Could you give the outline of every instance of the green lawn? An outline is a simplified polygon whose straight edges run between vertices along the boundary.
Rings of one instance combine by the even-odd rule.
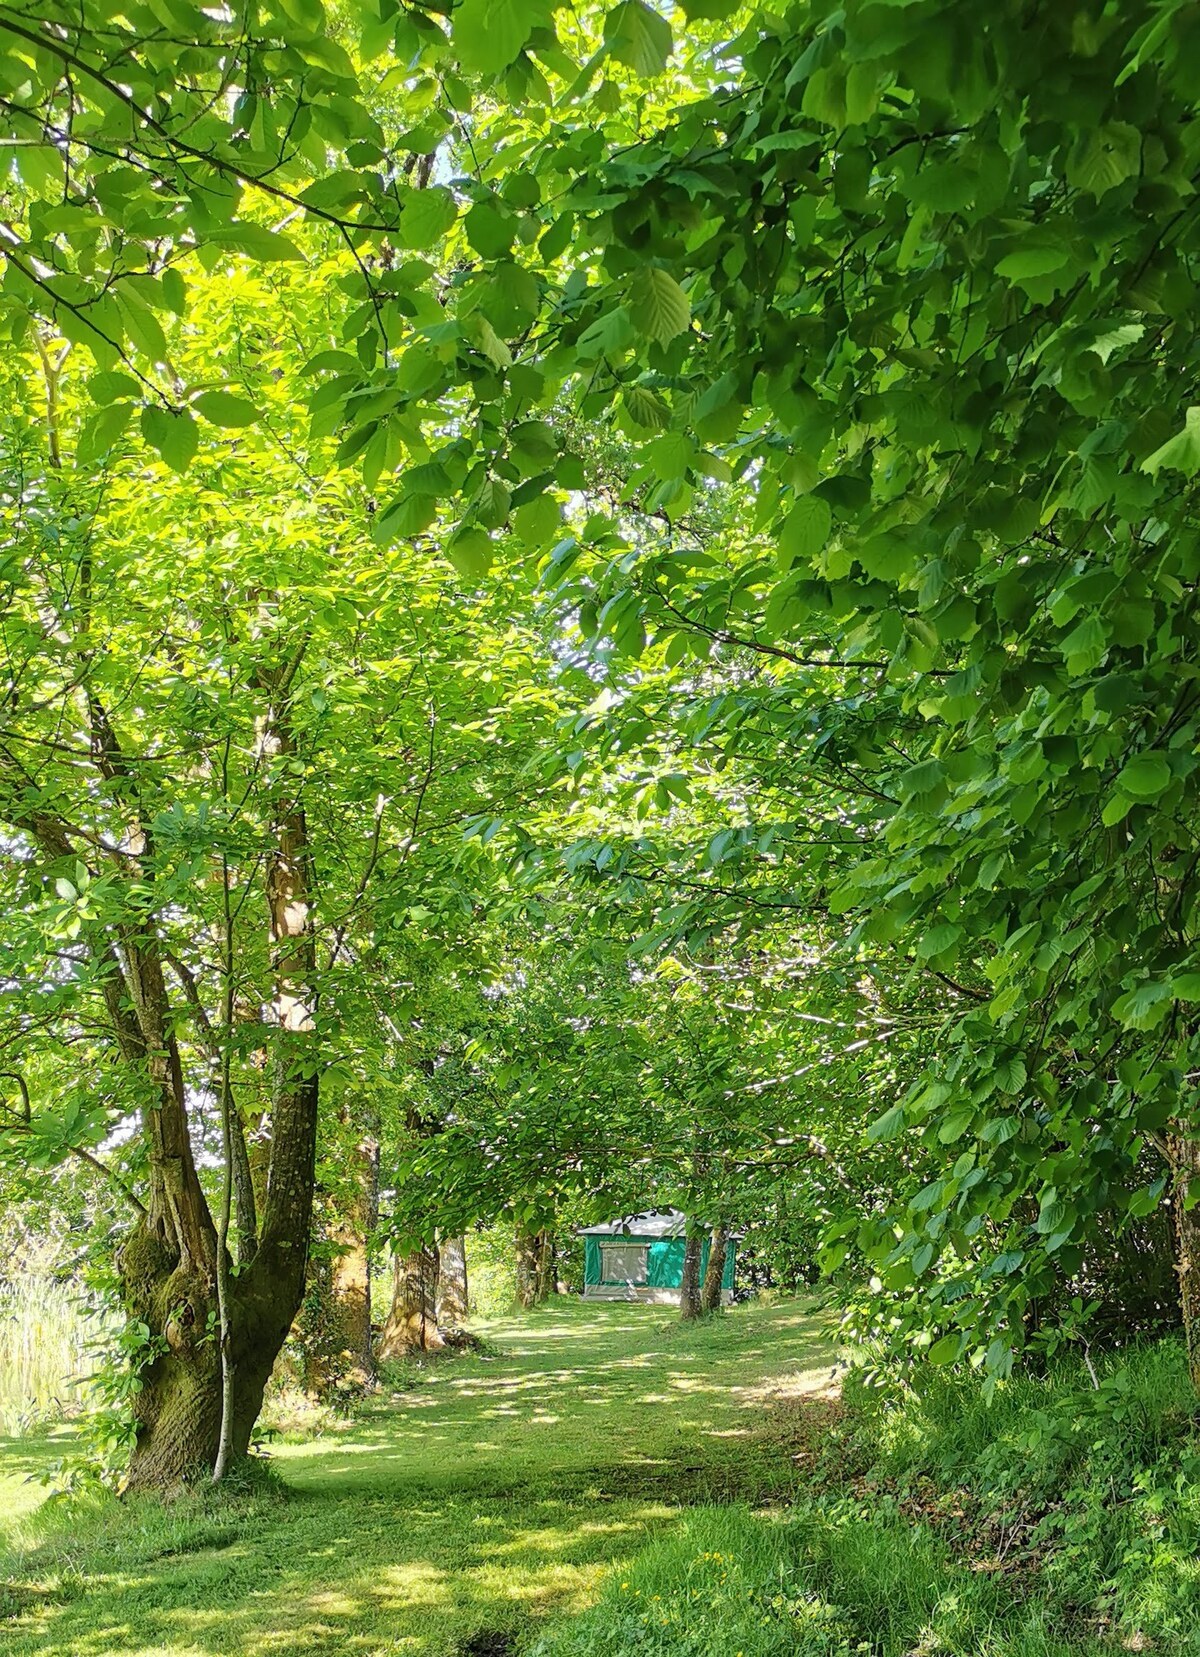
[[[163,1506],[106,1499],[31,1512],[41,1493],[26,1477],[62,1453],[62,1442],[0,1443],[0,1523],[7,1525],[7,1618],[0,1626],[4,1657],[104,1657],[111,1652],[157,1657],[292,1653],[453,1654],[521,1649],[533,1635],[593,1602],[608,1572],[629,1565],[652,1536],[666,1536],[693,1504],[786,1495],[797,1474],[762,1425],[766,1399],[784,1393],[818,1396],[827,1389],[836,1354],[828,1320],[798,1303],[739,1308],[711,1325],[684,1327],[662,1309],[564,1302],[526,1318],[495,1323],[485,1328],[494,1356],[438,1361],[341,1432],[272,1452],[285,1489],[228,1500],[207,1494]]]

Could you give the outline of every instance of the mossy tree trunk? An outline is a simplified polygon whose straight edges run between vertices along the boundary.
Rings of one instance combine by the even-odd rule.
[[[378,1215],[379,1142],[374,1131],[367,1132],[350,1150],[344,1177],[333,1192],[327,1194],[313,1235],[318,1245],[298,1326],[304,1354],[305,1385],[318,1396],[369,1389],[375,1382],[371,1319],[370,1242]],[[342,1131],[351,1134],[353,1126],[347,1106],[340,1111]],[[363,1112],[372,1131],[377,1125],[372,1112]]]
[[[722,1304],[722,1286],[728,1247],[727,1231],[723,1225],[717,1225],[712,1232],[709,1256],[701,1288],[701,1310],[706,1315],[719,1311]]]
[[[1200,1139],[1184,1132],[1174,1132],[1168,1138],[1167,1145],[1173,1170],[1172,1206],[1175,1230],[1176,1268],[1178,1274],[1180,1309],[1185,1337],[1189,1370],[1194,1387],[1200,1393],[1200,1200]]]
[[[527,1310],[536,1305],[539,1297],[539,1256],[537,1235],[529,1230],[524,1224],[518,1223],[515,1230],[516,1272],[516,1297],[520,1308]]]
[[[148,1352],[132,1402],[135,1436],[128,1474],[129,1487],[162,1489],[214,1470],[222,1437],[222,1367],[216,1287],[218,1235],[193,1160],[189,1122],[189,1093],[176,1034],[177,1014],[167,988],[164,952],[142,872],[130,923],[91,942],[103,970],[103,995],[120,1057],[140,1082],[150,1175],[149,1199],[129,1240],[117,1254],[126,1311],[148,1328]],[[276,799],[270,850],[264,864],[275,1019],[271,1033],[270,1146],[261,1216],[241,1226],[241,1271],[229,1280],[225,1350],[232,1369],[232,1405],[226,1425],[226,1464],[246,1454],[268,1377],[303,1296],[312,1207],[319,1084],[315,1041],[316,961],[310,910],[309,846],[304,811],[293,798]],[[268,685],[273,704],[259,723],[264,757],[291,752],[285,675]],[[100,710],[93,711],[98,741],[111,776],[125,778],[133,798],[137,787]],[[60,856],[70,840],[53,823],[41,822],[37,838],[44,849]],[[130,837],[150,868],[153,837],[139,826]],[[170,960],[195,1011],[196,989],[185,968]],[[202,1024],[213,1047],[231,1036]]]
[[[537,1300],[542,1303],[557,1292],[557,1245],[555,1233],[552,1229],[543,1229],[538,1238],[537,1289]]]

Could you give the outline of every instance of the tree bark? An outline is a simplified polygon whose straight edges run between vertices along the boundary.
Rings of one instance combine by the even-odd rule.
[[[519,1306],[525,1310],[531,1309],[537,1304],[539,1285],[539,1262],[536,1236],[522,1224],[518,1223],[515,1234],[516,1264],[516,1295]]]
[[[719,1311],[722,1305],[722,1283],[725,1267],[728,1247],[727,1230],[722,1224],[713,1228],[709,1257],[701,1289],[701,1311],[707,1315]]]
[[[437,1289],[439,1270],[439,1257],[436,1248],[426,1247],[409,1254],[395,1256],[392,1304],[381,1334],[378,1350],[379,1359],[396,1359],[415,1351],[439,1350],[444,1344],[437,1320]]]
[[[1169,1136],[1168,1145],[1174,1175],[1172,1196],[1180,1303],[1189,1371],[1194,1388],[1200,1393],[1200,1202],[1187,1207],[1187,1193],[1194,1182],[1200,1192],[1200,1140],[1187,1134],[1174,1133]]]
[[[685,1237],[685,1248],[680,1295],[680,1311],[683,1321],[698,1318],[702,1313],[700,1274],[700,1265],[704,1236],[704,1230],[690,1218],[687,1222]]]
[[[344,1379],[361,1388],[369,1387],[374,1381],[374,1362],[372,1346],[369,1242],[378,1216],[379,1141],[372,1135],[360,1141],[354,1153],[355,1184],[351,1198],[337,1219],[332,1236],[336,1251],[331,1266],[331,1297],[342,1342],[340,1350],[345,1362]]]
[[[538,1236],[537,1300],[542,1303],[556,1293],[557,1285],[556,1267],[557,1259],[557,1249],[555,1233],[549,1229],[544,1229]]]
[[[437,1323],[441,1330],[459,1330],[465,1326],[469,1313],[468,1284],[464,1237],[445,1238],[440,1246],[437,1300]]]
[[[304,1359],[305,1385],[319,1397],[369,1389],[375,1382],[372,1340],[369,1242],[377,1219],[379,1148],[375,1133],[367,1133],[350,1154],[349,1184],[326,1202],[324,1216],[317,1223],[317,1237],[326,1245],[314,1266],[299,1323]],[[343,1107],[343,1126],[349,1126]]]
[[[147,1324],[153,1349],[133,1401],[135,1440],[128,1473],[129,1488],[162,1488],[214,1469],[222,1436],[221,1361],[216,1340],[216,1233],[192,1160],[183,1076],[155,937],[148,921],[120,930],[120,946],[146,1069],[154,1085],[147,1116],[151,1171],[150,1211],[119,1256],[124,1301],[131,1315]],[[316,967],[306,814],[298,801],[282,793],[276,802],[266,881],[275,1011],[271,1149],[258,1245],[252,1263],[230,1283],[227,1350],[235,1378],[226,1437],[230,1462],[245,1456],[269,1375],[303,1297],[312,1213],[319,1083],[315,1033]],[[286,756],[293,751],[286,706],[286,675],[275,684],[276,700],[260,724],[260,742],[265,756]]]

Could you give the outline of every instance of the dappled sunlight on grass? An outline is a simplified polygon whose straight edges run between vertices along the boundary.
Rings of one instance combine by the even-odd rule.
[[[278,1657],[281,1653],[448,1656],[478,1630],[507,1630],[521,1647],[545,1621],[584,1609],[613,1568],[626,1568],[650,1538],[672,1530],[690,1501],[733,1499],[744,1476],[755,1486],[794,1477],[786,1459],[748,1439],[745,1413],[758,1386],[780,1385],[814,1362],[825,1377],[834,1358],[820,1316],[786,1307],[749,1307],[697,1328],[683,1328],[658,1309],[571,1305],[486,1327],[494,1354],[439,1360],[412,1374],[405,1389],[382,1396],[347,1430],[309,1442],[277,1444],[270,1457],[284,1488],[230,1500],[209,1492],[168,1505],[109,1502],[36,1520],[22,1531],[11,1571],[39,1597],[0,1626],[4,1657]],[[0,1455],[0,1474],[12,1484],[62,1451],[7,1444]]]

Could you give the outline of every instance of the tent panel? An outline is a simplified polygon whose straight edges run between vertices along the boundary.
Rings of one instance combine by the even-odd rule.
[[[659,1239],[650,1244],[647,1284],[654,1287],[677,1288],[681,1285],[685,1244],[682,1238]]]

